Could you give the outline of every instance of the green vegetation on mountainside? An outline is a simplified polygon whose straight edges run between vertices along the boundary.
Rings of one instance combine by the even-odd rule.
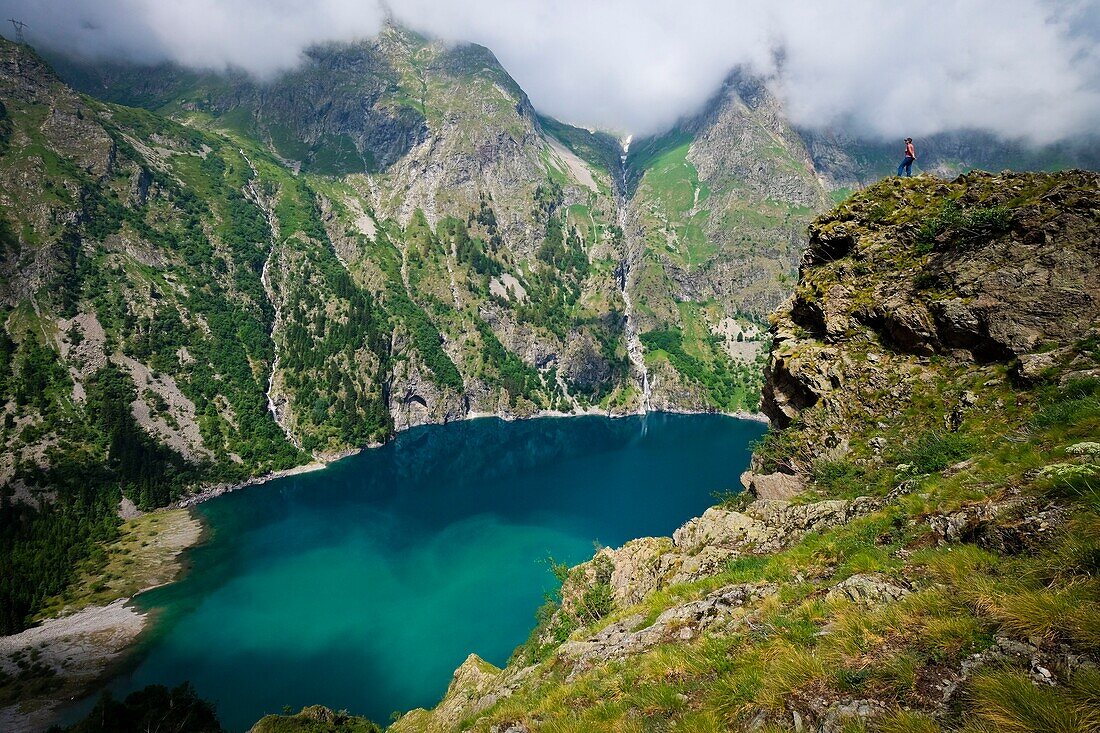
[[[620,142],[608,133],[598,131],[594,132],[566,124],[548,116],[539,115],[539,121],[543,129],[583,160],[599,167],[613,176],[618,176],[621,164],[620,157],[622,153]]]
[[[273,246],[266,213],[247,193],[270,197],[280,235],[300,240],[298,282],[313,282],[312,290],[295,291],[296,303],[281,319],[291,332],[281,363],[294,377],[290,388],[298,400],[311,402],[301,429],[305,448],[340,448],[387,436],[391,428],[376,374],[359,376],[347,366],[369,353],[382,363],[381,325],[368,296],[348,280],[327,243],[312,189],[278,166],[262,160],[257,173],[235,145],[146,113],[77,98],[42,72],[42,90],[56,111],[87,127],[84,140],[51,139],[38,102],[8,97],[5,105],[22,145],[10,147],[0,159],[5,178],[29,167],[47,167],[39,187],[17,191],[25,207],[8,211],[21,238],[11,240],[5,261],[10,268],[42,257],[52,264],[36,282],[5,281],[8,304],[3,342],[5,421],[3,440],[13,459],[3,501],[3,629],[19,630],[45,599],[62,591],[85,559],[94,559],[117,532],[116,506],[123,495],[144,509],[165,505],[199,481],[234,480],[303,463],[307,456],[290,443],[268,409],[266,392],[275,350],[271,335],[276,313],[261,277]],[[84,211],[62,227],[44,228],[36,222],[36,208]],[[98,179],[74,161],[75,155],[107,168]],[[13,500],[17,487],[45,500]],[[56,322],[44,315],[52,311],[70,320]]]
[[[241,106],[227,108],[223,98],[246,80],[170,71],[133,79],[135,99],[177,115],[186,126],[149,112],[83,98],[62,85],[28,49],[4,43],[3,53],[17,57],[28,86],[1,79],[3,147],[0,151],[0,315],[0,395],[4,403],[0,433],[8,460],[0,467],[3,567],[0,603],[4,632],[18,630],[111,562],[105,547],[119,538],[118,506],[124,497],[142,510],[166,505],[202,483],[238,481],[388,438],[395,428],[396,400],[429,405],[429,420],[440,421],[473,409],[529,412],[600,404],[631,405],[622,310],[611,265],[590,262],[590,251],[607,257],[615,235],[597,190],[578,197],[570,176],[550,166],[532,193],[538,243],[529,256],[516,253],[490,195],[431,223],[420,210],[406,223],[376,214],[358,179],[330,177],[356,169],[346,133],[285,124],[300,97],[260,118],[243,86]],[[521,95],[484,49],[449,49],[394,31],[372,48],[320,49],[301,74],[310,77],[329,64],[366,53],[379,76],[358,82],[378,103],[373,113],[419,130],[422,114],[440,124],[439,104],[455,103],[454,73],[478,89],[501,87]],[[382,161],[411,140],[356,140],[360,156]],[[490,115],[518,137],[524,112],[510,102]],[[391,81],[409,100],[392,109],[385,100]],[[551,356],[538,365],[529,362],[532,344]],[[497,403],[463,405],[469,390]],[[583,142],[576,130],[558,124],[558,134]],[[287,159],[303,164],[297,174],[286,166]],[[573,340],[583,347],[560,354]]]
[[[647,245],[670,257],[687,268],[697,267],[711,259],[716,251],[703,230],[709,213],[706,204],[710,194],[709,188],[700,182],[695,168],[687,158],[691,142],[690,138],[648,160],[645,172],[640,181],[636,195],[652,207],[652,217],[647,232]]]

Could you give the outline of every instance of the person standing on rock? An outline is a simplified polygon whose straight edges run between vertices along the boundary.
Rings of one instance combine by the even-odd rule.
[[[912,138],[905,138],[905,149],[903,161],[898,167],[897,174],[900,178],[902,174],[903,168],[907,177],[911,177],[911,167],[916,158],[915,151]]]

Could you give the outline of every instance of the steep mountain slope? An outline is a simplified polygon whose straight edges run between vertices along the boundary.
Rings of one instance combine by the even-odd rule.
[[[805,225],[835,198],[893,171],[890,146],[837,134],[794,129],[761,79],[736,69],[704,110],[657,138],[636,141],[625,151],[608,135],[581,130],[535,114],[526,96],[488,50],[476,45],[445,46],[389,23],[375,39],[310,48],[300,67],[264,83],[239,73],[200,73],[168,65],[151,68],[56,59],[66,78],[89,94],[151,109],[188,124],[229,134],[241,147],[259,146],[305,177],[341,180],[332,208],[346,233],[362,222],[368,242],[378,223],[389,219],[404,229],[421,213],[432,232],[448,217],[470,221],[472,211],[489,222],[473,233],[492,249],[487,259],[475,257],[490,283],[480,294],[467,289],[454,257],[415,262],[411,281],[403,246],[401,285],[428,315],[466,384],[460,391],[453,374],[442,382],[416,361],[440,359],[413,353],[412,366],[393,387],[406,403],[395,413],[398,426],[500,409],[524,415],[541,408],[631,411],[646,408],[734,411],[755,405],[765,316],[789,293]],[[1099,163],[1086,145],[1030,152],[976,133],[958,133],[921,141],[921,165],[942,175],[974,166],[1064,165],[1071,160]],[[496,347],[480,343],[470,321],[488,321],[505,347],[543,374],[515,380],[506,406],[472,383],[499,379],[472,373],[463,366]],[[354,198],[349,214],[339,203]],[[564,322],[555,314],[575,310]],[[374,287],[386,279],[374,272]]]
[[[754,337],[763,329],[763,318],[788,295],[804,242],[805,226],[833,202],[894,172],[900,146],[833,132],[794,128],[763,80],[742,69],[735,70],[701,113],[684,119],[665,135],[632,142],[622,172],[627,243],[628,286],[636,312],[635,324],[646,353],[652,406],[672,409],[721,404],[735,382],[724,375],[730,358],[744,361],[762,353],[763,342]],[[947,178],[975,168],[1054,170],[1074,165],[1100,170],[1095,141],[1080,141],[1039,148],[999,140],[986,133],[971,131],[937,135],[920,141],[918,168]]]
[[[95,102],[71,92],[28,50],[5,42],[0,48],[0,92],[8,141],[0,160],[0,203],[6,236],[2,266],[3,440],[3,629],[20,628],[45,599],[63,589],[98,541],[113,537],[120,494],[144,508],[163,504],[199,480],[235,480],[307,461],[269,412],[265,393],[276,353],[269,335],[278,309],[268,297],[264,271],[277,231],[283,243],[294,239],[302,258],[300,274],[317,282],[316,292],[336,318],[356,315],[354,342],[328,322],[311,322],[314,358],[322,364],[352,353],[365,364],[385,358],[378,314],[371,312],[368,296],[351,285],[323,236],[312,198],[287,176],[263,178],[235,146],[145,113]],[[359,401],[363,409],[334,428],[346,442],[384,437],[390,428],[378,381],[350,373],[342,397]],[[263,208],[249,198],[255,190],[269,190],[280,214],[270,228]]]
[[[562,572],[562,593],[538,613],[539,625],[502,671],[472,655],[457,671],[439,707],[410,712],[391,727],[392,731],[729,730],[907,731],[1094,730],[1100,711],[1095,695],[1100,647],[1100,589],[1097,578],[1100,456],[1100,175],[1073,171],[1061,174],[969,175],[953,180],[891,179],[866,189],[814,223],[795,294],[773,315],[765,407],[777,426],[754,453],[753,468],[741,478],[748,491],[686,523],[669,538],[644,538],[601,551],[588,563]]]
[[[827,197],[798,134],[785,122],[778,104],[759,80],[734,72],[702,114],[684,121],[670,134],[631,145],[624,174],[630,196],[625,215],[630,267],[627,285],[637,310],[636,323],[646,348],[654,394],[651,403],[664,409],[723,402],[734,360],[754,360],[761,352],[757,338],[764,325],[762,319],[786,294],[788,278],[800,253],[802,234],[812,217],[824,209]],[[745,380],[741,386],[752,391],[754,384]]]
[[[605,165],[583,161],[571,148],[593,151],[581,131],[537,117],[525,95],[486,49],[474,45],[445,46],[390,24],[370,42],[312,49],[303,67],[264,85],[245,77],[198,75],[169,67],[149,71],[119,66],[89,68],[70,64],[71,77],[89,91],[147,104],[190,124],[231,135],[242,147],[259,146],[300,173],[341,174],[310,179],[322,196],[327,230],[347,266],[383,300],[410,301],[396,308],[409,312],[410,359],[393,377],[397,426],[457,418],[476,411],[526,415],[539,409],[636,411],[639,376],[630,374],[622,325],[624,305],[613,274],[621,258],[610,175]],[[317,165],[337,158],[347,166]],[[501,348],[520,359],[505,358]]]
[[[609,171],[601,161],[608,140],[536,116],[525,97],[484,48],[434,45],[400,29],[391,28],[362,48],[317,50],[314,62],[349,69],[342,79],[310,66],[270,87],[214,87],[207,76],[170,77],[171,101],[158,100],[188,126],[154,114],[81,96],[60,82],[44,62],[25,47],[0,43],[4,146],[0,153],[0,202],[2,218],[3,403],[4,630],[21,629],[41,608],[64,608],[71,599],[55,598],[82,572],[104,562],[96,547],[116,536],[118,506],[159,507],[202,483],[239,481],[382,441],[403,427],[488,413],[519,417],[547,411],[620,413],[641,410],[643,369],[630,363],[621,275],[624,247]],[[348,135],[361,159],[394,159],[383,171],[331,176],[305,172],[331,153],[336,134]],[[352,80],[371,105],[366,117],[347,116],[324,103]],[[291,161],[275,130],[287,116],[302,119],[300,159]],[[754,407],[759,393],[743,388],[723,408]],[[289,95],[283,84],[313,90],[313,95]]]

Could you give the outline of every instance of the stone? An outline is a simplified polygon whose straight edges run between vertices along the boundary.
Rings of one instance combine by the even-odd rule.
[[[665,577],[671,576],[668,581],[668,585],[690,582],[714,575],[721,571],[729,561],[740,554],[736,549],[716,546],[705,546],[696,554],[685,557],[677,554],[667,554],[661,560],[666,561],[674,558],[678,561],[676,570],[670,574],[666,568]]]
[[[768,474],[762,474],[746,471],[740,477],[742,485],[756,497],[760,499],[775,499],[788,500],[802,492],[804,488],[804,481],[800,476],[779,472]]]
[[[747,543],[768,538],[771,534],[768,527],[762,522],[743,513],[722,509],[718,507],[711,507],[700,517],[690,520],[673,533],[673,543],[683,553],[692,554],[700,551],[705,545],[731,545]]]
[[[647,595],[661,586],[661,555],[669,549],[667,539],[651,538],[642,538],[627,543],[618,550],[603,550],[603,554],[611,559],[613,566],[610,583],[616,604],[620,606],[628,606],[639,602]]]
[[[820,726],[821,733],[840,733],[848,728],[850,723],[856,722],[863,726],[875,718],[881,716],[887,712],[887,705],[877,700],[871,699],[857,700],[837,701],[830,706],[823,717]]]
[[[837,584],[826,594],[826,601],[845,600],[856,603],[868,605],[876,605],[896,601],[909,594],[909,590],[886,580],[884,576],[877,574],[856,574]]]
[[[881,331],[888,343],[903,352],[923,356],[930,356],[936,353],[939,344],[932,317],[924,307],[903,297],[895,297],[874,308],[869,319],[871,325]],[[871,359],[872,355],[868,355],[870,362],[878,359]]]
[[[609,625],[589,638],[578,641],[567,641],[559,647],[558,656],[573,661],[572,678],[600,662],[641,653],[659,644],[674,640],[683,641],[689,640],[706,631],[719,630],[726,632],[741,625],[753,612],[752,606],[761,600],[778,592],[777,584],[766,583],[762,584],[737,584],[724,587],[700,599],[669,608],[658,616],[650,625],[639,628],[646,618],[641,614],[634,614]]]

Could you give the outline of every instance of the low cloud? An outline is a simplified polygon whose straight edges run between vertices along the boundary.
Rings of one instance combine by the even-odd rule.
[[[388,8],[402,23],[449,41],[475,41],[491,48],[541,110],[576,124],[639,134],[658,132],[703,105],[733,66],[743,65],[766,77],[796,124],[820,128],[842,125],[851,132],[892,138],[966,128],[983,129],[1007,138],[1046,143],[1094,132],[1100,120],[1100,4],[1097,0],[979,0],[901,4],[859,0],[824,3],[809,1],[637,0],[390,0]],[[0,12],[27,21],[30,42],[77,55],[147,61],[168,60],[203,68],[241,67],[264,78],[296,65],[310,43],[370,36],[379,28],[385,13],[373,0],[67,0],[0,0]]]

